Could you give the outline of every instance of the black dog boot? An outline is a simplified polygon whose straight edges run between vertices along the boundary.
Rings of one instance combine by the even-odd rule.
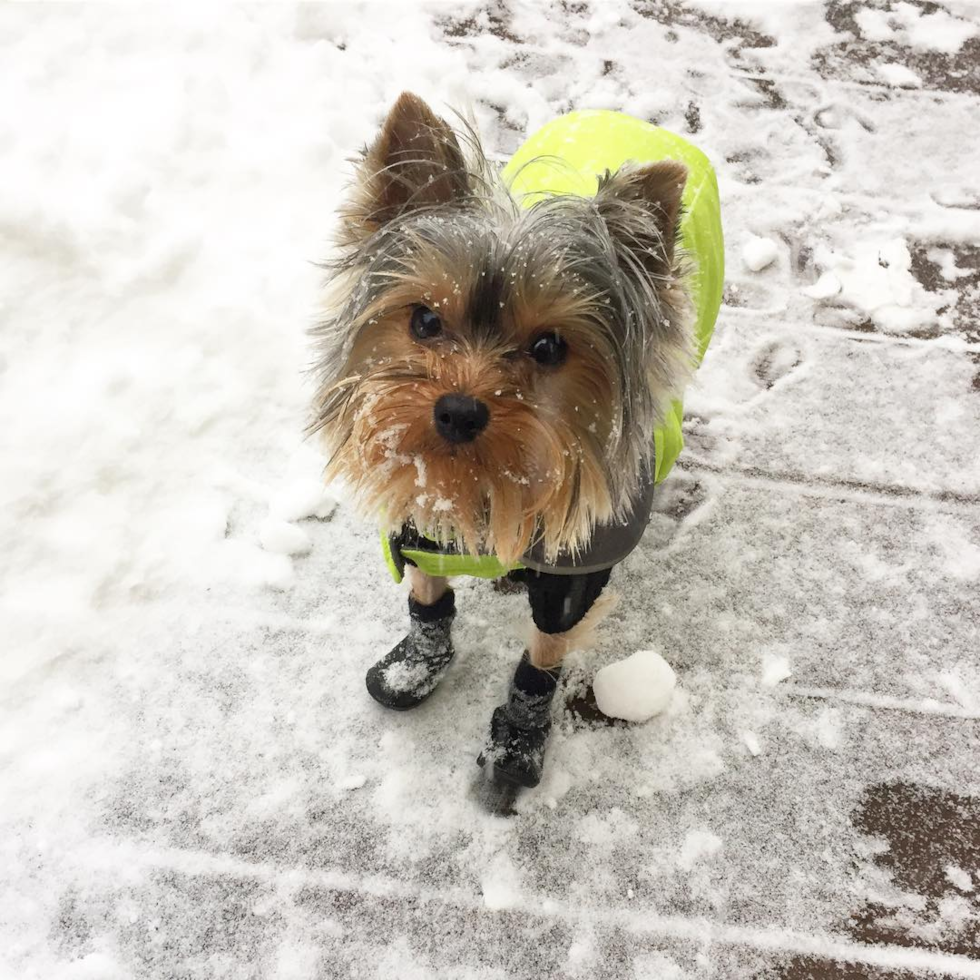
[[[449,629],[455,614],[454,593],[448,589],[435,604],[427,606],[420,604],[410,594],[409,599],[410,628],[407,636],[381,660],[368,670],[365,680],[368,692],[380,705],[397,710],[406,710],[418,705],[430,695],[445,674],[454,655]]]
[[[560,671],[560,667],[544,670],[533,666],[525,650],[512,681],[507,703],[494,709],[487,746],[476,761],[481,767],[489,764],[489,773],[492,779],[524,787],[534,787],[540,782],[546,743],[551,728],[550,709]]]

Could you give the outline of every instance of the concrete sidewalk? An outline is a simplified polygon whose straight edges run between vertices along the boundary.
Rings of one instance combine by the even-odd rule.
[[[374,534],[345,507],[302,523],[314,546],[278,591],[211,586],[168,594],[106,591],[104,634],[64,648],[4,691],[4,867],[9,922],[0,960],[3,978],[342,978],[670,980],[679,977],[841,980],[980,976],[980,10],[958,5],[769,4],[740,20],[731,9],[639,1],[604,4],[550,3],[424,8],[432,43],[405,56],[443,58],[479,97],[489,146],[504,158],[539,117],[579,107],[623,108],[693,137],[718,167],[728,242],[728,286],[716,336],[686,405],[686,451],[662,492],[644,542],[613,577],[621,599],[594,654],[571,662],[543,782],[505,818],[488,816],[475,801],[476,755],[520,650],[524,599],[472,581],[458,587],[457,662],[432,700],[408,715],[385,714],[365,695],[362,674],[404,631],[404,595],[385,578]],[[588,682],[596,667],[653,645],[676,667],[680,689],[670,713],[642,727],[611,722],[596,710]],[[203,434],[237,470],[241,493],[279,467],[275,440],[297,423],[283,410],[269,439]],[[753,234],[776,242],[777,260],[759,273],[746,269],[740,250]],[[230,510],[225,538],[254,538],[262,508],[242,502]],[[385,19],[370,10],[343,43],[355,60]],[[302,45],[338,44],[306,10]],[[811,287],[829,272],[840,288],[820,298]],[[160,446],[174,460],[198,435]],[[357,70],[384,74],[384,66],[356,60]]]

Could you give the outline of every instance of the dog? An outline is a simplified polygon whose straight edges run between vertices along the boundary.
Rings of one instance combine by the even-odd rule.
[[[526,585],[534,628],[502,704],[493,711],[486,745],[477,760],[493,781],[519,788],[535,786],[541,779],[554,695],[563,659],[590,631],[612,569],[635,547],[649,518],[654,490],[680,449],[680,397],[708,343],[720,299],[721,228],[714,211],[686,232],[682,199],[693,159],[703,172],[696,200],[718,200],[714,174],[698,150],[673,135],[619,113],[572,113],[517,154],[501,175],[488,163],[473,128],[461,121],[455,130],[416,95],[404,93],[390,110],[375,140],[361,152],[349,197],[340,211],[335,258],[329,263],[326,314],[315,328],[317,384],[312,430],[323,434],[328,458],[326,478],[343,478],[366,513],[381,521],[386,557],[397,580],[405,573],[410,584],[408,634],[366,673],[367,690],[378,703],[398,711],[415,707],[433,692],[454,658],[451,630],[456,605],[448,578],[459,573],[520,578]],[[667,141],[667,157],[594,166],[616,148],[623,157],[624,135]],[[555,144],[561,156],[537,152]]]

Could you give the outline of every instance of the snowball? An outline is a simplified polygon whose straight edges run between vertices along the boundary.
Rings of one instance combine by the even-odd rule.
[[[309,536],[300,528],[285,521],[270,518],[262,522],[259,531],[259,539],[262,546],[266,551],[288,555],[296,555],[308,553],[312,546]]]
[[[592,683],[598,708],[607,716],[637,722],[643,722],[662,712],[669,705],[676,683],[676,677],[672,668],[659,654],[651,650],[642,650],[623,660],[607,666],[598,671]]]
[[[742,259],[747,268],[754,272],[760,271],[772,263],[778,255],[778,247],[772,239],[761,237],[754,237],[744,245],[742,251]]]

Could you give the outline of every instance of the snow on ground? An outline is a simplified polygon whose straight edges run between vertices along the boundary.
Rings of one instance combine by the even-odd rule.
[[[979,220],[980,13],[976,5],[549,3],[500,5],[0,7],[0,243],[0,548],[0,976],[7,978],[600,978],[980,976],[980,768],[980,224]],[[473,799],[474,757],[520,650],[524,600],[469,581],[459,586],[458,661],[432,702],[406,716],[384,713],[365,696],[362,673],[404,630],[404,594],[385,577],[373,532],[317,486],[320,457],[301,437],[310,386],[302,373],[324,249],[348,158],[405,87],[440,105],[471,106],[495,158],[504,159],[528,130],[570,107],[622,108],[695,138],[718,165],[729,246],[729,281],[717,336],[687,404],[687,452],[662,492],[644,544],[614,575],[622,600],[593,655],[573,661],[542,784],[507,818],[486,815]],[[679,678],[669,709],[644,726],[604,723],[587,691],[594,669],[651,646],[666,656]],[[755,273],[740,257],[757,238],[774,243],[775,259]]]

